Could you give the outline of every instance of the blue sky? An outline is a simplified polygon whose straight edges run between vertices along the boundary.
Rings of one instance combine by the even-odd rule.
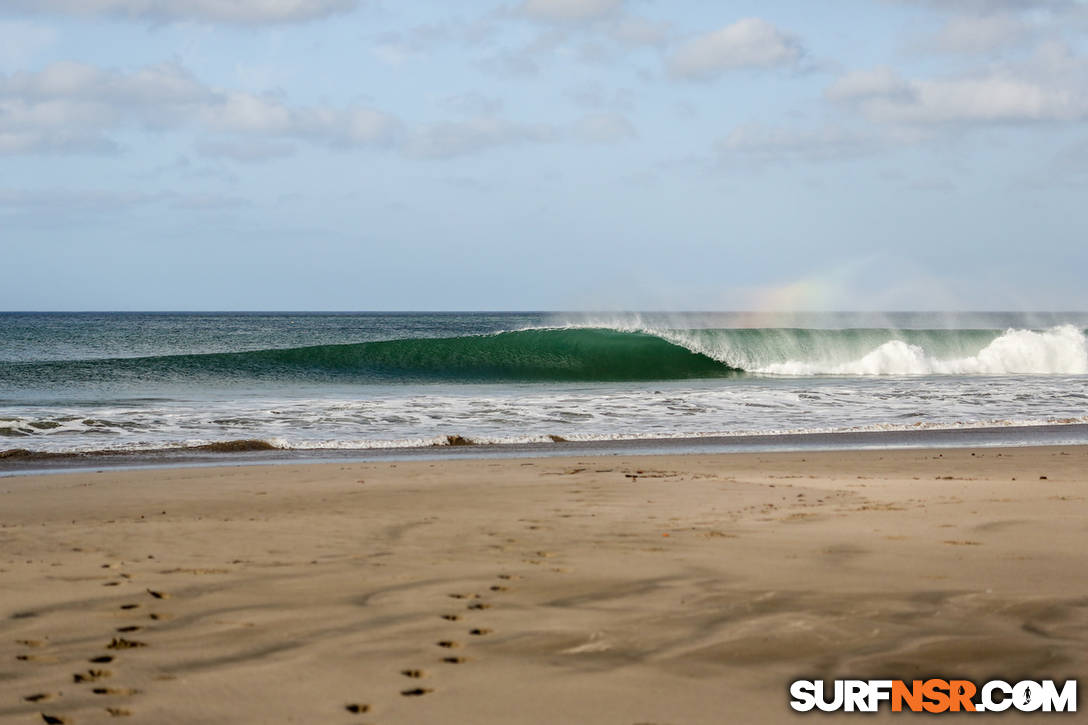
[[[1074,0],[900,0],[730,3],[581,0],[440,3],[352,0],[0,0],[0,309],[1088,309],[1088,43],[1088,4]]]

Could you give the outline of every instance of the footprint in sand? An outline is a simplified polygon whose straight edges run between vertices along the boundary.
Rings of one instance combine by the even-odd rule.
[[[20,661],[25,661],[45,663],[50,663],[57,662],[56,657],[37,655],[22,654],[16,655],[16,659]]]
[[[72,680],[76,683],[92,682],[112,676],[112,671],[101,669],[91,670],[80,673],[75,673]]]
[[[361,703],[353,703],[345,705],[345,709],[349,712],[356,714],[366,713],[370,711],[370,705]]]
[[[442,657],[442,662],[448,664],[461,664],[467,662],[469,658],[461,656]]]
[[[92,692],[97,695],[124,696],[129,696],[137,694],[141,691],[130,688],[112,688],[100,687],[92,689]]]
[[[138,608],[142,605],[135,603],[126,604],[120,605],[120,609],[125,610],[129,610]]]
[[[403,676],[415,679],[419,679],[425,677],[426,675],[425,671],[418,669],[408,669],[400,671]]]
[[[461,646],[459,642],[447,640],[436,642],[437,646],[449,649],[452,648],[457,648]]]
[[[491,606],[491,604],[483,602],[475,602],[471,604],[466,607],[471,610],[480,610],[489,609]]]
[[[111,707],[104,708],[108,714],[114,717],[118,717],[129,716],[132,714],[131,711],[125,708]]]
[[[420,687],[401,691],[401,696],[421,696],[434,691],[430,688],[424,688]]]
[[[49,725],[64,725],[70,721],[62,716],[51,715],[44,713],[40,713],[42,720]]]
[[[42,702],[50,700],[55,696],[51,693],[35,693],[35,694],[24,696],[22,700],[29,702]]]
[[[157,599],[165,599],[171,596],[169,593],[161,591],[157,591],[149,589],[146,589],[146,592],[151,596]]]
[[[130,625],[117,628],[116,631],[122,633],[126,633],[138,631],[143,628],[136,625]]]
[[[101,655],[89,659],[88,661],[92,663],[109,663],[113,661],[114,657],[110,655]]]
[[[113,638],[110,643],[106,647],[109,649],[119,650],[143,647],[147,647],[146,643],[140,642],[141,641],[128,640],[124,638]]]
[[[173,615],[168,613],[156,613],[154,612],[149,614],[149,618],[155,621],[163,621],[168,620],[173,618]]]
[[[477,636],[481,636],[489,634],[493,631],[487,628],[474,628],[469,631],[469,635]]]
[[[461,619],[461,616],[457,614],[444,614],[440,617],[449,621],[457,621]]]

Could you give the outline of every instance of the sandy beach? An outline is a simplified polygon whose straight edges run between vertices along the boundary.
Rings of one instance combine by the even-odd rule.
[[[974,680],[1063,679],[1088,676],[1088,447],[1060,447],[592,457],[277,465],[86,472],[0,478],[0,721],[45,722],[264,723],[599,723],[616,725],[787,721],[802,718],[788,708],[788,682],[798,678],[961,677]]]

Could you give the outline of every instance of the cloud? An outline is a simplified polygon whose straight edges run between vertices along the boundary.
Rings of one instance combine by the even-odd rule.
[[[697,36],[682,44],[667,60],[668,71],[672,77],[695,80],[712,79],[727,71],[746,68],[771,68],[795,64],[803,56],[803,48],[797,39],[781,31],[768,22],[758,18],[746,18],[709,33]]]
[[[292,106],[281,96],[220,89],[205,85],[178,64],[169,63],[128,71],[113,71],[65,61],[37,71],[0,75],[0,154],[111,153],[122,148],[116,139],[130,131],[193,132],[195,149],[203,157],[255,163],[292,155],[298,143],[339,148],[380,148],[423,159],[449,159],[499,148],[571,140],[603,144],[635,136],[634,128],[622,115],[604,110],[564,123],[523,122],[498,117],[503,101],[472,93],[442,99],[441,104],[464,118],[412,125],[382,110],[361,106]]]
[[[595,113],[585,115],[575,123],[573,128],[575,136],[582,141],[589,143],[615,143],[636,138],[638,134],[631,122],[623,115],[616,113]]]
[[[560,134],[556,128],[547,124],[528,124],[490,117],[479,117],[461,121],[450,121],[428,124],[416,130],[407,140],[404,150],[410,156],[426,159],[446,159],[480,152],[498,147],[551,142],[557,140]]]
[[[364,107],[290,107],[279,98],[208,88],[179,65],[171,63],[151,66],[129,72],[109,71],[83,64],[66,62],[53,64],[39,71],[0,75],[0,153],[28,153],[82,151],[108,151],[118,148],[111,135],[128,128],[172,129],[186,127],[223,134],[251,134],[276,139],[301,139],[333,146],[393,144],[401,122],[384,112]]]
[[[200,139],[196,144],[196,151],[202,156],[212,159],[227,159],[243,163],[259,163],[292,155],[295,150],[293,145],[280,141],[256,138],[241,138]]]
[[[668,42],[672,33],[671,25],[667,22],[655,21],[640,17],[625,17],[616,21],[609,31],[614,40],[628,47],[651,46],[663,46]]]
[[[590,113],[570,123],[527,123],[494,117],[483,116],[457,121],[446,121],[422,125],[406,137],[402,150],[407,155],[419,159],[442,160],[485,152],[493,149],[555,143],[572,140],[593,144],[611,144],[637,137],[637,132],[628,119],[617,113]]]
[[[1080,0],[885,0],[894,3],[927,7],[940,11],[958,14],[970,14],[979,15],[1015,11],[1062,11],[1076,8],[1081,5]]]
[[[26,22],[0,22],[0,67],[25,65],[31,58],[41,50],[55,44],[58,35],[54,29]]]
[[[539,53],[532,49],[525,48],[516,50],[504,49],[489,57],[481,59],[477,64],[481,70],[498,75],[515,77],[536,76],[540,71],[540,65],[535,56]]]
[[[4,11],[31,14],[54,14],[84,16],[101,16],[158,22],[190,21],[250,25],[300,22],[314,20],[349,11],[358,6],[358,0],[6,0]]]
[[[381,33],[374,37],[374,44],[370,51],[382,62],[391,66],[399,66],[411,61],[424,58],[438,47],[450,42],[461,42],[467,45],[472,44],[467,37],[472,31],[452,21],[442,23],[430,24],[420,24],[401,31],[393,31]]]
[[[517,13],[524,17],[539,21],[573,23],[597,20],[612,15],[621,9],[624,4],[624,0],[525,0],[517,7]]]
[[[1066,145],[1023,182],[1027,187],[1048,188],[1067,186],[1088,187],[1088,138],[1082,138],[1075,143]]]
[[[1063,72],[1047,75],[1042,68],[995,68],[962,77],[927,79],[905,79],[888,69],[852,72],[834,82],[825,92],[829,99],[855,107],[874,121],[899,124],[1004,123],[1073,121],[1088,119],[1088,89],[1083,68],[1079,71],[1067,65]]]
[[[1058,41],[1088,27],[1088,3],[1083,0],[885,0],[900,4],[924,7],[945,18],[937,31],[922,35],[907,44],[909,49],[926,54],[935,53],[990,55],[1023,48],[1030,43],[1047,39]]]
[[[830,161],[845,160],[863,157],[878,151],[882,146],[879,139],[870,134],[838,126],[828,126],[811,129],[803,129],[757,124],[745,124],[736,127],[724,138],[718,142],[716,149],[724,162],[735,159],[758,164],[803,161]]]
[[[161,194],[138,192],[126,192],[86,189],[24,189],[0,189],[0,208],[9,211],[17,211],[61,208],[69,211],[82,210],[101,212],[119,210],[156,201],[160,198]]]
[[[933,50],[948,53],[987,53],[1019,44],[1030,37],[1032,28],[1021,19],[1009,14],[995,14],[991,15],[952,17],[924,46]]]
[[[443,107],[460,115],[471,116],[493,116],[503,109],[504,103],[503,99],[473,91],[444,97],[440,102]]]
[[[635,107],[635,95],[631,90],[624,88],[609,90],[599,83],[591,80],[568,90],[563,94],[582,108],[598,110],[603,109],[609,109],[617,111],[628,111]]]
[[[852,101],[858,99],[877,97],[895,97],[900,96],[911,97],[912,89],[909,83],[900,77],[889,67],[880,67],[870,70],[852,71],[838,79],[826,89],[825,94],[829,99],[837,101]]]
[[[29,213],[36,216],[41,213],[63,210],[63,214],[80,216],[118,213],[138,207],[161,204],[180,210],[199,211],[212,211],[247,206],[250,202],[235,196],[218,194],[165,191],[153,192],[68,188],[45,188],[41,189],[0,189],[0,212],[12,214]]]

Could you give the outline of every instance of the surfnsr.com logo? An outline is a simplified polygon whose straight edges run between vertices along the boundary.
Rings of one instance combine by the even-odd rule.
[[[918,712],[935,713],[958,712],[1000,712],[1012,709],[1024,712],[1075,712],[1077,708],[1077,680],[1067,680],[1059,686],[1054,680],[1008,682],[995,679],[979,685],[967,680],[928,679],[907,681],[901,680],[797,680],[790,685],[790,706],[796,711],[807,712],[815,709],[826,712],[875,712],[886,706],[893,712]]]

